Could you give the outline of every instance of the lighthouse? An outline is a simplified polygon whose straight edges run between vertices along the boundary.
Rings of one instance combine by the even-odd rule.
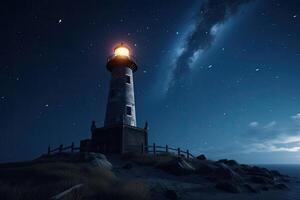
[[[136,126],[135,98],[134,97],[134,87],[133,74],[137,69],[137,65],[133,59],[133,57],[130,53],[129,48],[122,43],[114,48],[113,55],[108,58],[108,61],[106,66],[108,71],[111,73],[111,76],[109,92],[107,103],[105,119],[105,126],[120,124],[124,124],[132,126]]]
[[[98,128],[95,121],[92,122],[91,129],[91,139],[82,140],[80,149],[84,152],[89,151],[89,152],[112,153],[127,153],[129,152],[140,153],[144,151],[144,147],[148,145],[148,123],[145,124],[144,128],[138,128],[136,120],[136,109],[134,93],[134,82],[133,75],[137,70],[138,67],[136,63],[129,47],[123,43],[119,43],[113,50],[112,55],[108,57],[107,61],[106,68],[110,74],[110,81],[106,107],[105,118],[103,127]]]

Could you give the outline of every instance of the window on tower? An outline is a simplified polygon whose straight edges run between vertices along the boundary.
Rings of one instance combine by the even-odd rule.
[[[131,79],[130,75],[126,75],[126,83],[130,84],[131,83]]]
[[[126,106],[126,114],[131,116],[132,114],[132,110],[131,106]]]

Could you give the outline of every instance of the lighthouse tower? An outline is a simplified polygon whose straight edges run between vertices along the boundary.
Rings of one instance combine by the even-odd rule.
[[[98,129],[94,120],[91,127],[91,139],[82,140],[80,149],[84,152],[88,151],[104,153],[122,153],[133,152],[138,153],[144,151],[144,147],[148,145],[148,124],[146,123],[144,128],[137,127],[136,118],[134,92],[133,73],[137,71],[137,65],[130,53],[130,48],[122,43],[114,48],[113,55],[108,58],[106,68],[111,74],[110,86],[107,103],[104,126]]]
[[[122,124],[133,126],[136,126],[136,118],[135,105],[134,90],[133,73],[137,70],[137,66],[133,59],[131,55],[128,47],[122,43],[114,48],[114,54],[108,58],[108,61],[106,67],[111,72],[111,76],[109,93],[106,110],[105,123],[104,121],[105,126],[109,126],[113,125]]]

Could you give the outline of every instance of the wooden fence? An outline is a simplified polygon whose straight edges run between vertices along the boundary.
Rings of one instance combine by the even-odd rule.
[[[61,143],[61,145],[59,145],[59,147],[52,149],[51,148],[49,144],[48,148],[48,154],[55,153],[60,153],[68,151],[72,152],[79,151],[80,151],[80,147],[76,147],[74,146],[74,142],[71,142],[73,143],[69,146],[64,147]]]
[[[142,143],[141,147],[141,151],[143,154],[146,153],[153,153],[153,155],[156,155],[160,153],[173,153],[179,157],[181,157],[183,156],[187,158],[195,158],[189,151],[189,150],[184,151],[179,148],[172,148],[167,145],[163,146],[157,146],[154,142],[153,145],[144,146]]]
[[[157,146],[154,142],[153,145],[150,145],[146,146],[142,144],[141,143],[140,149],[142,154],[146,154],[151,153],[154,155],[156,155],[162,153],[172,153],[179,157],[181,157],[183,156],[187,158],[195,158],[189,151],[189,150],[184,151],[179,148],[172,148],[167,145],[163,146]],[[62,144],[58,147],[53,149],[51,149],[49,145],[48,150],[48,154],[55,153],[60,153],[68,151],[71,152],[80,151],[80,147],[76,147],[74,146],[74,142],[71,142],[73,143],[69,146],[64,147]]]

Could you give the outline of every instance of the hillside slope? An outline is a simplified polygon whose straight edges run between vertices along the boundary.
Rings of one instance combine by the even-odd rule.
[[[107,159],[103,154],[88,153],[90,154],[70,153],[61,153],[63,154],[45,155],[33,161],[14,163],[0,164],[0,200],[9,200],[65,199],[79,200],[142,199],[200,199],[245,199],[259,199],[264,198],[275,199],[279,197],[288,189],[288,183],[292,178],[283,175],[276,171],[266,169],[253,166],[239,164],[235,161],[226,159],[217,161],[207,160],[203,155],[197,159],[178,158],[172,154],[148,155],[108,155]]]

